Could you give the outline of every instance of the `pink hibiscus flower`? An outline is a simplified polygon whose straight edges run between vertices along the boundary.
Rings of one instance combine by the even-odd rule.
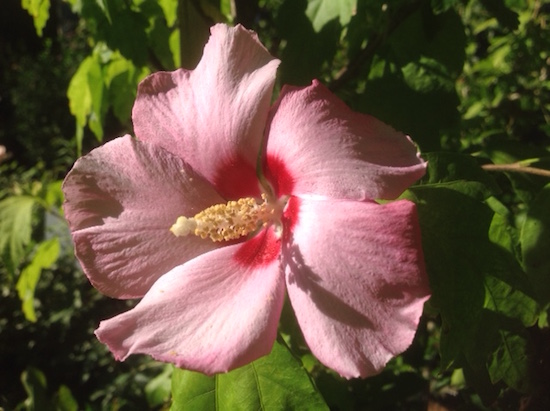
[[[115,139],[78,160],[64,181],[65,211],[75,243],[75,252],[93,286],[113,298],[143,298],[133,309],[101,323],[96,333],[120,361],[135,353],[145,353],[178,366],[211,374],[234,369],[271,352],[286,294],[289,299],[309,348],[321,362],[347,378],[368,376],[379,372],[389,359],[406,349],[413,339],[425,301],[429,296],[415,205],[405,200],[380,205],[373,199],[393,199],[424,174],[426,165],[409,138],[370,116],[353,112],[316,80],[308,87],[284,87],[273,107],[269,107],[278,61],[268,54],[255,34],[241,27],[215,26],[197,69],[155,73],[141,82],[132,115],[137,139],[127,136]]]

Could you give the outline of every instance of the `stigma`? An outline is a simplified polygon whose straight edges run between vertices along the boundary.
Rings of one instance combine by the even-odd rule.
[[[209,238],[214,242],[234,240],[255,232],[266,225],[279,219],[278,207],[268,202],[265,194],[261,194],[263,202],[258,203],[256,199],[249,197],[239,199],[235,201],[230,201],[225,204],[216,204],[200,212],[193,217],[189,218],[182,216],[178,217],[176,223],[171,226],[170,231],[176,236],[180,237],[192,234],[200,237],[204,239]]]

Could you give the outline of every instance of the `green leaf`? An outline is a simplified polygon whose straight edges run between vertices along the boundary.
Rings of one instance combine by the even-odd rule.
[[[108,21],[112,24],[112,20],[108,2],[105,0],[96,0],[96,2],[97,6],[101,9]]]
[[[502,247],[516,255],[519,243],[519,231],[511,223],[512,213],[495,197],[490,197],[486,199],[486,203],[495,213],[489,232],[489,236],[492,242]]]
[[[440,313],[442,320],[442,332],[440,342],[440,350],[443,366],[463,367],[469,383],[484,392],[484,399],[493,400],[498,392],[491,388],[491,381],[501,380],[515,388],[526,386],[528,379],[526,362],[511,368],[504,365],[498,369],[494,363],[495,358],[523,360],[527,354],[519,345],[512,350],[507,345],[508,335],[517,334],[524,327],[533,325],[536,321],[540,311],[532,289],[517,259],[514,245],[515,235],[508,222],[508,209],[491,196],[497,189],[492,179],[477,163],[475,159],[455,154],[435,153],[423,156],[429,160],[428,174],[420,181],[420,185],[410,188],[404,195],[417,203],[422,232],[423,246],[432,293],[431,303]],[[502,214],[496,214],[493,209],[497,209]]]
[[[451,8],[461,0],[431,0],[432,9],[433,9],[435,13],[439,13],[444,12]]]
[[[76,400],[67,386],[61,385],[54,398],[54,407],[56,411],[78,411],[78,404]]]
[[[527,355],[529,349],[527,339],[524,332],[517,333],[507,330],[500,329],[499,332],[501,343],[497,350],[491,356],[488,367],[492,382],[495,383],[501,380],[513,388],[521,392],[527,392],[530,383],[529,378],[529,359]]]
[[[506,318],[518,320],[526,327],[532,326],[537,320],[540,312],[540,308],[536,300],[535,293],[529,281],[518,260],[519,252],[516,245],[517,239],[517,229],[511,226],[506,215],[494,213],[489,232],[489,239],[496,245],[502,248],[508,252],[502,254],[501,260],[495,262],[494,270],[484,277],[486,295],[484,307]],[[496,200],[493,200],[493,207],[498,208],[505,207]]]
[[[165,22],[161,17],[157,17],[150,20],[151,26],[149,33],[149,46],[164,69],[169,70],[173,70],[177,68],[175,64],[176,56],[172,52],[170,45],[170,37],[173,31],[167,27]],[[179,54],[179,51],[175,54]]]
[[[175,411],[196,409],[205,410],[289,410],[293,409],[314,410],[329,410],[299,361],[295,358],[285,346],[276,341],[271,354],[255,361],[250,364],[225,374],[220,374],[210,377],[194,372],[176,369],[173,374],[172,387],[173,402],[171,410]]]
[[[504,0],[481,0],[481,4],[492,14],[496,17],[501,27],[505,27],[509,30],[516,30],[519,25],[519,18],[517,13],[510,9],[506,7]]]
[[[48,409],[49,402],[47,396],[47,385],[46,378],[43,372],[33,367],[27,367],[25,371],[21,374],[21,380],[28,397],[25,401],[25,408],[29,411],[38,411]]]
[[[146,46],[148,42],[146,31],[148,24],[145,14],[137,12],[127,7],[121,7],[119,2],[119,8],[111,11],[112,24],[103,27],[108,47],[112,50],[118,50],[126,58],[133,61],[136,66],[142,66],[147,63],[148,53],[148,49]]]
[[[175,29],[170,35],[169,40],[169,48],[174,60],[174,67],[182,67],[181,60],[181,54],[180,50],[181,38],[179,29]]]
[[[537,293],[540,303],[544,306],[550,304],[550,261],[549,257],[550,243],[550,183],[543,188],[530,206],[522,228],[520,238],[523,257],[523,265],[527,274]]]
[[[175,23],[177,18],[177,10],[178,2],[173,0],[159,0],[159,4],[162,9],[168,27],[172,27]]]
[[[22,310],[28,321],[36,322],[36,315],[34,307],[34,297],[35,289],[43,269],[50,268],[58,258],[60,249],[58,238],[53,238],[43,242],[38,245],[36,252],[30,264],[23,269],[16,286],[17,291],[22,303]]]
[[[202,11],[196,1],[186,0],[180,0],[178,3],[178,14],[179,42],[178,59],[182,67],[188,69],[194,69],[198,63],[202,55],[203,49],[209,37],[210,29],[210,23],[209,19],[205,17]],[[171,40],[171,50],[175,51],[172,47],[172,38]]]
[[[83,128],[88,124],[98,139],[101,140],[103,136],[102,122],[105,109],[103,106],[103,99],[104,81],[98,53],[92,55],[84,59],[70,81],[67,93],[71,113],[76,117],[77,129],[81,131],[76,135],[81,137]],[[77,140],[77,144],[80,149],[82,143],[81,138]]]
[[[391,56],[403,67],[410,62],[419,62],[422,56],[431,60],[437,61],[445,70],[441,72],[434,71],[430,74],[434,77],[443,75],[455,79],[461,73],[465,59],[466,38],[464,25],[460,16],[453,9],[435,16],[432,11],[425,8],[417,11],[407,19],[394,31],[389,39],[389,43],[392,50]]]
[[[29,244],[31,238],[32,226],[33,207],[38,202],[34,197],[21,195],[9,197],[0,202],[0,254],[5,262],[6,266],[13,274],[25,255],[25,246]]]
[[[62,186],[63,180],[59,180],[48,183],[45,194],[44,199],[48,205],[53,208],[61,206],[63,202],[63,197]]]
[[[217,394],[216,389],[219,376],[209,377],[200,373],[178,369],[174,369],[172,380],[172,396],[173,402],[171,407],[171,411],[182,411],[187,409],[208,410],[219,410],[224,404],[217,405]]]
[[[533,294],[530,290],[526,292],[519,288],[514,286],[513,281],[514,277],[504,270],[500,271],[512,280],[512,281],[504,281],[507,279],[487,275],[484,280],[485,284],[486,294],[484,306],[487,309],[503,315],[510,318],[519,320],[526,327],[534,325],[538,318],[539,308],[537,303],[530,294]],[[515,269],[512,261],[508,260],[510,264],[510,271]],[[515,279],[522,279],[519,275],[522,272],[516,272]]]
[[[136,96],[137,86],[139,82],[150,71],[146,70],[138,70],[131,60],[126,59],[117,52],[112,54],[111,59],[104,69],[104,80],[109,92],[109,98],[113,112],[122,124],[129,122],[134,101]]]
[[[342,26],[347,25],[354,14],[357,6],[357,0],[308,0],[306,14],[316,32],[320,32],[325,25],[330,21],[336,19],[339,21]]]
[[[432,185],[413,187],[405,195],[416,202],[421,226],[423,247],[432,293],[431,302],[439,311],[443,322],[440,349],[443,365],[447,366],[457,360],[463,352],[470,350],[480,320],[485,298],[483,275],[493,261],[494,245],[487,239],[487,233],[493,212],[481,202],[456,190],[443,186]]]
[[[276,22],[280,35],[287,43],[281,55],[281,65],[279,69],[280,82],[284,84],[303,85],[310,85],[312,78],[318,78],[322,73],[323,64],[331,64],[336,53],[340,37],[341,27],[338,21],[333,20],[325,24],[319,32],[315,31],[311,22],[306,15],[305,2],[299,2],[292,0],[286,2],[280,7]]]
[[[87,74],[88,84],[88,88],[90,92],[91,100],[91,110],[89,114],[88,121],[89,128],[91,129],[100,143],[103,139],[103,124],[104,116],[107,110],[105,90],[102,68],[99,62],[99,55],[94,51],[94,55],[96,59],[96,64],[92,64]]]
[[[220,0],[220,11],[225,18],[227,22],[231,24],[233,21],[235,16],[233,15],[234,11],[232,9],[232,4],[234,0]]]
[[[435,185],[438,187],[445,187],[462,193],[479,200],[485,200],[491,196],[499,193],[500,189],[491,176],[481,168],[476,159],[468,155],[446,152],[422,153],[422,157],[429,163],[425,177],[418,183],[423,186],[430,185]]]
[[[388,39],[386,47],[382,48],[374,59],[370,69],[369,78],[364,87],[364,92],[355,94],[351,103],[354,109],[371,114],[398,129],[412,136],[424,151],[439,150],[442,145],[442,136],[449,138],[458,138],[457,132],[460,128],[460,117],[458,108],[460,101],[455,89],[455,83],[462,70],[465,58],[464,48],[466,44],[465,29],[459,15],[452,10],[436,15],[424,6],[403,21]]]
[[[22,8],[26,10],[33,18],[34,25],[38,36],[41,37],[45,26],[49,18],[50,0],[21,0]]]
[[[422,56],[418,61],[409,63],[402,67],[402,71],[406,84],[413,90],[420,92],[427,93],[438,90],[453,91],[454,85],[454,80],[445,67],[439,62],[432,58]]]
[[[225,4],[225,12],[229,11],[229,17],[231,14],[231,6],[228,4],[229,2],[221,0],[199,0],[197,7],[199,8],[202,14],[213,22],[222,22],[227,23],[228,21],[226,15],[222,9],[224,2]]]
[[[171,378],[173,371],[173,366],[169,364],[163,367],[164,368],[161,374],[150,380],[147,384],[144,389],[147,402],[151,408],[156,408],[168,402],[170,398],[171,388]]]
[[[550,168],[550,162],[543,158],[550,156],[550,152],[546,149],[541,149],[518,141],[508,140],[496,136],[493,138],[485,139],[483,151],[495,164],[509,164],[517,162],[522,162],[526,159],[534,159],[542,157],[541,161],[536,164],[529,164],[537,167],[546,168]],[[548,182],[547,178],[526,173],[512,173],[501,173],[511,182],[514,193],[520,200],[526,203],[532,203],[540,191]]]
[[[376,117],[411,136],[423,151],[440,150],[441,144],[441,136],[446,133],[450,134],[459,128],[460,120],[458,110],[459,100],[455,91],[440,87],[434,87],[428,91],[420,91],[413,88],[406,82],[411,80],[404,79],[401,71],[392,71],[383,69],[384,73],[383,77],[372,79],[367,82],[364,93],[357,94],[352,101],[352,105],[355,110],[368,113]]]

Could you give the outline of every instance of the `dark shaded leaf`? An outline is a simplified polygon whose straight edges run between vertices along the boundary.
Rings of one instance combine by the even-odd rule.
[[[335,55],[341,30],[339,19],[334,19],[323,25],[321,30],[316,32],[310,20],[306,14],[307,0],[287,0],[280,8],[277,20],[277,25],[281,36],[287,43],[281,55],[282,62],[279,71],[280,80],[282,84],[309,85],[312,79],[320,77],[324,64],[330,62]]]
[[[521,231],[521,242],[523,257],[523,263],[527,274],[537,293],[540,303],[544,306],[550,303],[550,257],[549,253],[550,249],[550,185],[548,183],[536,198],[534,202],[531,204]]]

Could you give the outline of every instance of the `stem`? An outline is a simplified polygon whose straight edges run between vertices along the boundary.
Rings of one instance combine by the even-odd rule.
[[[494,171],[511,172],[532,174],[550,178],[550,170],[543,169],[529,166],[524,166],[520,161],[515,163],[507,164],[488,164],[482,165],[482,168],[488,171]]]

